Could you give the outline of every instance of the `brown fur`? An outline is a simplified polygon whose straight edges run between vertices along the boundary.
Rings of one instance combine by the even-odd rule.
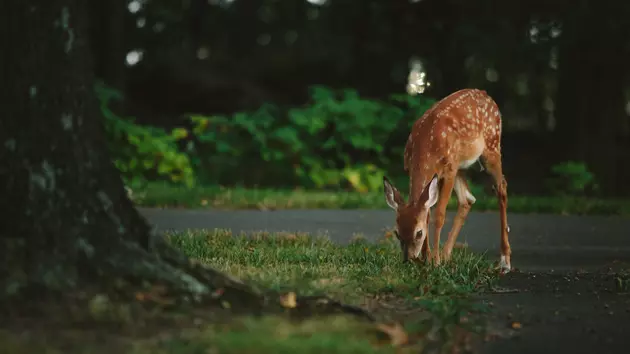
[[[509,269],[511,251],[508,240],[506,211],[507,205],[507,184],[502,173],[500,142],[501,142],[501,117],[498,106],[485,91],[476,89],[463,89],[444,98],[424,113],[422,117],[414,123],[405,148],[404,157],[404,168],[410,177],[410,191],[409,202],[405,203],[399,192],[385,179],[386,194],[390,187],[394,197],[397,214],[396,219],[398,234],[403,252],[407,251],[405,258],[417,258],[418,249],[422,250],[423,258],[429,253],[428,240],[428,230],[429,208],[425,204],[429,196],[430,182],[436,176],[439,180],[439,196],[435,210],[433,244],[434,252],[429,255],[436,263],[440,263],[439,242],[441,230],[444,224],[446,206],[454,188],[458,198],[458,209],[451,232],[444,247],[444,258],[449,259],[458,234],[475,199],[470,192],[462,170],[472,166],[479,157],[484,163],[489,174],[493,177],[499,201],[501,228],[501,254]]]

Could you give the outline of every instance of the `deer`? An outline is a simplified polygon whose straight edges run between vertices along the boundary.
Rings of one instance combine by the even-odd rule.
[[[385,199],[389,207],[396,211],[396,226],[393,232],[399,241],[404,261],[432,261],[436,266],[441,263],[440,250],[440,235],[444,224],[447,205],[454,189],[457,199],[457,212],[443,249],[443,258],[446,262],[451,259],[453,247],[469,212],[476,199],[470,190],[463,172],[477,162],[483,163],[482,167],[492,177],[494,190],[498,199],[500,222],[500,258],[498,267],[503,275],[511,270],[511,250],[508,237],[509,229],[507,222],[507,182],[502,171],[501,146],[502,119],[497,103],[482,89],[466,88],[452,93],[434,104],[414,123],[405,146],[403,166],[409,177],[409,202],[405,201],[398,189],[391,183],[387,176],[383,177]],[[430,209],[434,207],[434,227],[432,253],[429,246]]]

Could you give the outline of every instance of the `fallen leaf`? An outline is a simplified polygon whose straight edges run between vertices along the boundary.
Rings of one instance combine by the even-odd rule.
[[[377,325],[377,329],[382,332],[389,336],[392,345],[397,347],[406,344],[408,341],[408,336],[406,332],[402,326],[398,323],[390,324],[386,324],[382,323]]]
[[[297,305],[296,299],[296,295],[293,291],[288,293],[280,296],[280,303],[283,307],[288,308],[295,308]]]
[[[519,322],[512,322],[511,327],[514,329],[520,329],[522,328],[522,324]]]

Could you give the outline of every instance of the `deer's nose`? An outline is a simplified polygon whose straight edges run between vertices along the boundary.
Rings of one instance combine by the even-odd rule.
[[[404,245],[401,245],[403,258],[403,263],[405,263],[409,261],[408,247]]]

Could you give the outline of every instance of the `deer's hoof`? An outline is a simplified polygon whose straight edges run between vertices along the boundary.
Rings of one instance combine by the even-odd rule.
[[[506,274],[510,272],[511,270],[511,266],[509,262],[507,260],[506,256],[502,255],[499,262],[498,267],[501,273],[502,274]]]

